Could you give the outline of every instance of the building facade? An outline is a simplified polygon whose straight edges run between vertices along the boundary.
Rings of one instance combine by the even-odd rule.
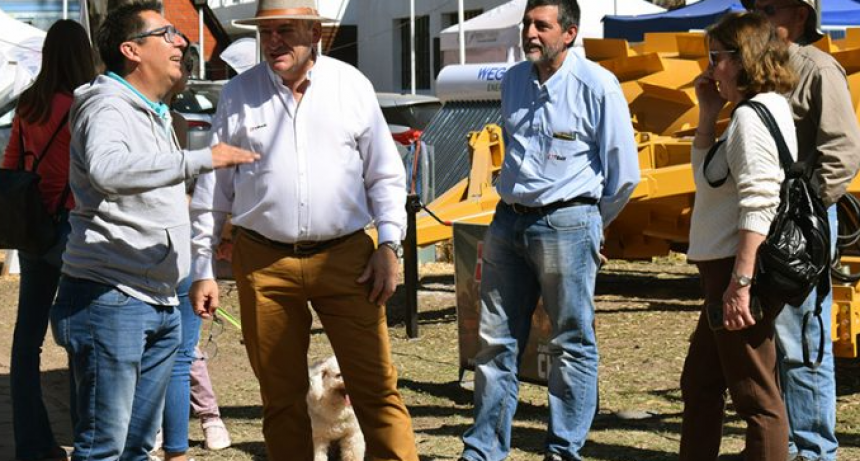
[[[325,26],[322,46],[324,53],[355,65],[372,81],[378,91],[406,93],[411,91],[410,26],[410,0],[317,0],[321,15],[337,20],[337,24]],[[441,53],[439,49],[439,31],[458,22],[458,0],[415,0],[416,30],[416,92],[426,94],[435,94],[435,79],[441,69]],[[254,36],[253,30],[243,29],[232,25],[232,20],[254,16],[256,9],[256,0],[208,0],[209,5],[232,37]],[[503,4],[507,0],[465,0],[466,19]]]

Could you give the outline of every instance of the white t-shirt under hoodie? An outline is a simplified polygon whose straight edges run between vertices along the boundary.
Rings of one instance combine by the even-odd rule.
[[[739,239],[739,230],[749,230],[766,236],[780,200],[779,193],[784,174],[779,162],[779,157],[775,141],[755,111],[749,107],[741,107],[735,111],[722,139],[727,139],[717,150],[707,170],[708,177],[713,181],[729,176],[721,187],[711,187],[705,177],[704,162],[709,149],[692,148],[691,157],[696,193],[690,231],[690,241],[687,256],[690,261],[707,261],[736,256]],[[787,99],[782,95],[775,93],[765,93],[754,96],[752,100],[763,104],[768,108],[780,129],[793,159],[797,159],[797,144],[793,116]]]

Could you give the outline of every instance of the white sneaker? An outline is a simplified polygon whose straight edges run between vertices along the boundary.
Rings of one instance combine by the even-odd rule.
[[[161,429],[159,429],[156,434],[156,435],[153,448],[150,450],[150,454],[153,455],[158,451],[160,450],[163,444],[163,434]]]
[[[231,446],[231,440],[224,422],[219,418],[212,418],[201,422],[202,429],[204,434],[204,448],[211,451],[221,450]]]

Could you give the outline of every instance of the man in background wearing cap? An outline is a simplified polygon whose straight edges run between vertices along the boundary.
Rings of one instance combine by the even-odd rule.
[[[844,70],[833,57],[810,44],[823,37],[818,28],[819,13],[816,0],[744,0],[744,6],[767,17],[780,35],[790,42],[790,65],[800,78],[798,84],[789,97],[795,119],[800,161],[814,162],[814,172],[821,197],[829,209],[832,240],[836,240],[836,204],[860,168],[860,134]],[[800,308],[788,307],[782,311],[775,324],[779,357],[780,379],[789,420],[789,459],[835,461],[838,444],[835,433],[835,382],[831,335],[832,294],[827,296],[822,305],[823,332],[813,316],[803,332],[804,315],[816,308],[816,294],[814,290]],[[809,356],[812,361],[817,357],[819,338],[824,337],[824,351],[822,364],[815,369],[804,366],[802,338],[804,334],[809,338]]]
[[[312,319],[309,302],[317,313],[340,365],[346,388],[366,441],[368,460],[418,460],[410,417],[396,387],[397,375],[391,359],[384,302],[391,296],[397,284],[399,243],[405,234],[405,172],[370,83],[356,68],[314,52],[323,30],[313,0],[260,0],[256,17],[238,22],[258,26],[264,62],[236,77],[223,88],[213,126],[214,142],[232,142],[261,154],[258,164],[201,176],[191,205],[194,231],[194,285],[190,294],[196,312],[208,317],[218,305],[218,288],[213,275],[213,252],[228,212],[237,231],[233,243],[232,265],[238,288],[245,343],[250,362],[259,381],[263,404],[263,429],[269,460],[313,460],[312,432],[305,399],[308,390],[307,357]],[[376,248],[364,229],[372,221],[377,228],[380,245]]]

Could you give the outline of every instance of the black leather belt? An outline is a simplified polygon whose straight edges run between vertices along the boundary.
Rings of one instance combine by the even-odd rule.
[[[518,204],[510,204],[503,202],[513,211],[518,214],[535,214],[544,215],[561,208],[583,205],[598,205],[598,199],[590,197],[576,197],[568,200],[554,202],[543,206],[531,207]]]
[[[252,230],[240,227],[239,230],[249,238],[257,242],[280,250],[289,252],[297,256],[308,256],[316,254],[322,251],[346,240],[363,230],[356,231],[347,235],[328,240],[320,241],[310,241],[291,243],[276,241],[268,238]]]

